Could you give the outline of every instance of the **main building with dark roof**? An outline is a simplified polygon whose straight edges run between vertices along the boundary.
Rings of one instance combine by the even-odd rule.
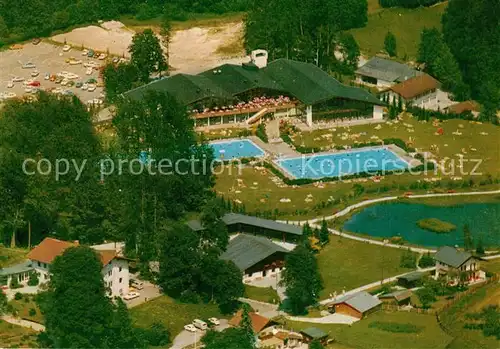
[[[261,116],[272,113],[276,116],[299,116],[309,125],[313,125],[313,119],[327,119],[345,117],[367,117],[381,119],[383,111],[381,101],[369,92],[361,88],[344,85],[313,64],[284,59],[279,59],[267,64],[256,64],[252,62],[241,65],[225,64],[195,75],[180,74],[158,80],[124,93],[125,96],[134,99],[139,99],[149,91],[161,91],[171,94],[181,103],[185,105],[195,120],[195,126],[208,126],[216,124],[251,122],[256,121]],[[252,117],[259,113],[257,119]]]

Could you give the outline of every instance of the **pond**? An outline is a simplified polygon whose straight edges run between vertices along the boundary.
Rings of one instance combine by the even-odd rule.
[[[437,206],[421,204],[394,202],[380,204],[367,207],[347,221],[342,228],[346,231],[373,236],[373,237],[388,238],[395,236],[399,236],[409,243],[431,247],[439,247],[445,245],[456,245],[463,246],[463,228],[465,224],[469,225],[471,233],[476,241],[480,235],[485,247],[500,246],[500,203],[471,203],[448,206]],[[417,226],[417,221],[428,218],[436,218],[453,224],[458,228],[450,233],[440,234],[425,230]]]

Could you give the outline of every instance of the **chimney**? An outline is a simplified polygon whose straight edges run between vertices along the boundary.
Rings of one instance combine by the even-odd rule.
[[[265,50],[259,49],[251,52],[251,62],[255,64],[258,68],[263,68],[267,66],[268,54],[269,53]]]

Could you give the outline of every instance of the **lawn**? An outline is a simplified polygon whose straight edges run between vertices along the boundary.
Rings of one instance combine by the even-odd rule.
[[[40,311],[38,304],[34,301],[34,296],[25,294],[23,299],[18,300],[12,299],[9,303],[13,308],[17,316],[21,318],[43,324],[44,322],[44,318]],[[30,309],[35,309],[36,313],[35,315],[30,315]]]
[[[480,330],[475,330],[465,329],[464,326],[467,322],[465,316],[467,313],[478,312],[484,307],[491,304],[500,305],[500,284],[492,284],[482,288],[476,292],[463,298],[453,306],[447,310],[441,313],[440,318],[446,328],[455,338],[448,349],[464,349],[487,348],[500,348],[500,342],[492,337],[485,337]]]
[[[411,271],[411,269],[401,268],[400,263],[401,256],[404,252],[402,250],[370,244],[349,239],[337,237],[331,237],[330,243],[320,252],[317,259],[320,271],[323,279],[324,289],[320,295],[320,299],[328,298],[330,293],[335,291],[340,292],[345,289],[347,291],[354,288],[386,278]]]
[[[273,288],[269,287],[265,288],[261,287],[257,287],[249,285],[245,285],[245,297],[251,299],[263,302],[270,303],[278,303],[280,299],[277,293]]]
[[[330,337],[336,340],[340,348],[373,349],[388,349],[415,348],[444,349],[452,338],[442,331],[437,322],[435,316],[403,312],[388,313],[379,311],[356,323],[351,326],[343,325],[336,325],[314,324],[313,326],[317,327],[330,334]],[[410,324],[419,329],[419,333],[396,333],[387,331],[373,326],[378,323],[390,323],[396,325],[408,326]],[[285,327],[295,330],[302,330],[313,325],[307,323],[286,321]]]
[[[365,55],[372,56],[384,49],[384,38],[389,30],[396,36],[397,42],[397,53],[399,58],[413,60],[417,57],[418,47],[420,40],[420,34],[423,28],[429,28],[434,27],[441,28],[441,18],[447,4],[445,3],[430,7],[423,7],[415,9],[394,8],[382,9],[378,9],[370,1],[369,6],[368,24],[365,27],[351,30],[359,45],[362,51]]]
[[[498,259],[488,260],[489,261],[482,262],[481,267],[488,271],[500,274],[500,258],[496,258]]]
[[[37,348],[37,333],[30,329],[16,325],[0,320],[0,346],[7,348],[9,347],[14,348]]]
[[[221,318],[225,318],[220,312],[216,304],[189,304],[179,303],[167,296],[161,296],[131,309],[130,314],[134,325],[141,327],[149,326],[156,322],[162,323],[170,332],[173,338],[183,330],[183,326],[190,323],[195,319],[200,319],[205,320],[211,317]]]
[[[0,245],[0,268],[2,268],[20,263],[26,259],[26,256],[28,251],[24,249],[16,248],[8,248]]]

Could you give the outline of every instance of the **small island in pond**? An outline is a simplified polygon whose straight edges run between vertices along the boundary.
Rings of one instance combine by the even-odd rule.
[[[448,222],[442,221],[436,218],[429,218],[425,219],[422,219],[417,222],[417,224],[420,228],[440,234],[449,233],[455,230],[456,226]]]

